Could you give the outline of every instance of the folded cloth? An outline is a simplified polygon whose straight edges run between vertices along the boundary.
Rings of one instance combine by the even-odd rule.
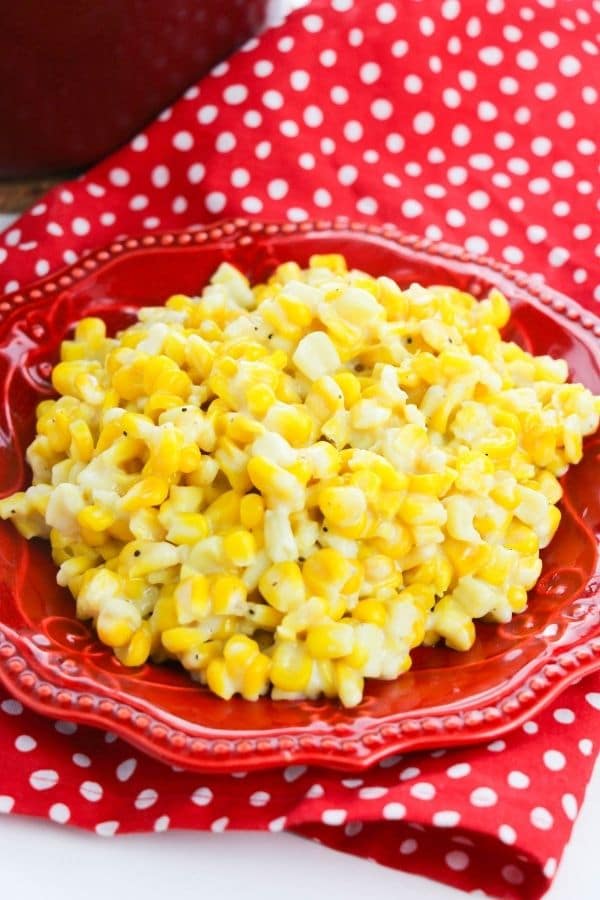
[[[390,222],[434,239],[443,238],[532,272],[592,309],[600,297],[597,235],[592,234],[598,201],[596,127],[599,12],[595,3],[579,9],[566,0],[522,3],[415,0],[316,0],[218,66],[130,144],[79,179],[55,189],[0,238],[0,288],[10,292],[120,234],[187,226],[234,215],[296,221],[339,214],[372,222]],[[0,812],[31,814],[92,829],[103,835],[166,828],[291,830],[382,863],[502,897],[539,897],[552,880],[590,777],[599,732],[600,676],[592,676],[563,693],[537,718],[487,746],[390,758],[357,777],[296,765],[281,771],[234,776],[194,775],[155,763],[110,734],[40,718],[0,692],[0,742],[4,763],[0,776]]]

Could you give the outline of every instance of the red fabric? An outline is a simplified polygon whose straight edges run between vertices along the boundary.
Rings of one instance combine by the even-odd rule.
[[[592,234],[598,204],[596,108],[600,6],[557,0],[518,2],[330,0],[317,0],[218,67],[130,145],[76,181],[56,189],[0,238],[0,286],[9,292],[119,234],[189,225],[239,213],[277,220],[339,215],[394,224],[494,255],[543,278],[592,309],[600,298],[597,234]],[[591,771],[599,733],[600,675],[567,690],[537,719],[487,747],[417,754],[387,761],[359,778],[295,766],[282,772],[216,777],[174,772],[105,734],[38,718],[1,694],[0,737],[4,763],[0,778],[0,811],[44,816],[107,834],[174,827],[292,830],[379,862],[502,897],[537,897],[546,889],[567,841]]]

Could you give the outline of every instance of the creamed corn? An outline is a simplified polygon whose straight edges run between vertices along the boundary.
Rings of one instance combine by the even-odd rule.
[[[343,256],[313,256],[306,270],[292,261],[281,265],[267,282],[253,287],[233,266],[223,262],[199,297],[173,295],[163,307],[140,308],[137,322],[111,339],[99,318],[83,319],[63,346],[52,379],[58,398],[38,404],[37,434],[26,454],[34,476],[31,488],[0,501],[0,516],[11,519],[25,537],[49,537],[60,583],[73,593],[80,618],[93,620],[99,637],[127,667],[174,658],[219,696],[256,699],[270,690],[274,698],[337,696],[348,707],[361,702],[364,678],[394,679],[409,668],[411,648],[441,640],[457,650],[467,650],[475,641],[474,618],[505,622],[524,609],[541,569],[539,551],[549,543],[560,522],[560,476],[582,457],[582,438],[598,429],[600,402],[583,385],[567,383],[567,363],[547,356],[534,357],[499,334],[509,317],[508,301],[495,289],[482,302],[454,287],[412,285],[403,291],[392,279],[347,269]]]

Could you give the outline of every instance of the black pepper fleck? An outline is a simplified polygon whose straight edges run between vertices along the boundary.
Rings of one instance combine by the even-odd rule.
[[[136,557],[139,557],[141,554],[141,550],[137,549],[138,550],[135,550],[133,555]]]

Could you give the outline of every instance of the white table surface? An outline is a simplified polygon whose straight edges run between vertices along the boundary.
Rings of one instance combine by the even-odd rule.
[[[326,896],[328,900],[346,900],[373,896],[380,900],[451,900],[465,896],[462,892],[423,878],[391,870],[290,835],[235,832],[221,834],[175,831],[159,834],[129,835],[107,840],[94,835],[45,822],[13,816],[0,817],[0,873],[5,896],[18,888],[20,900],[39,900],[41,888],[45,900],[67,900],[81,892],[87,900],[104,900],[116,891],[133,900],[175,895],[178,900],[194,900],[203,895],[216,895],[217,900],[238,900],[242,897],[269,900],[304,900],[308,897]],[[588,789],[587,797],[547,900],[597,900],[600,895],[600,853],[597,837],[600,833],[600,760]],[[302,6],[305,0],[272,0],[271,19],[276,20],[280,12]],[[0,232],[9,225],[13,217],[0,214]]]

